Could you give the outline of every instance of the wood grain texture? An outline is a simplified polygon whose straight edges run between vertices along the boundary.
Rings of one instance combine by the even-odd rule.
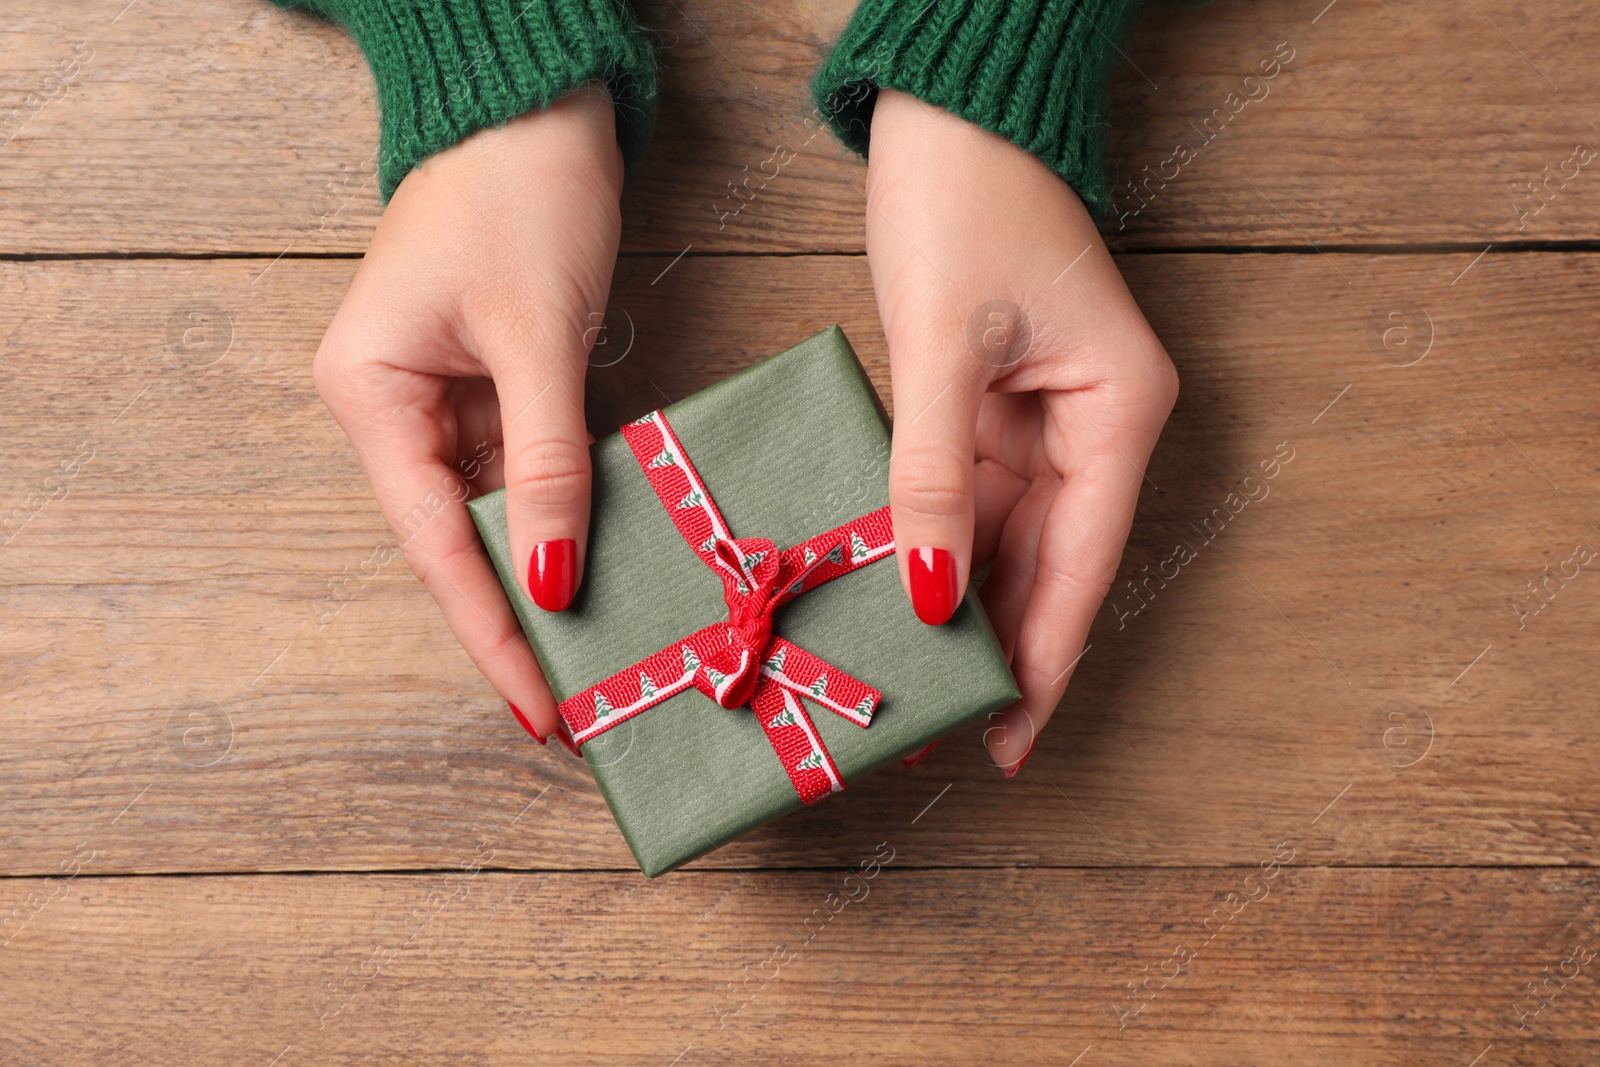
[[[1179,366],[1185,389],[1154,458],[1121,575],[1063,708],[1021,777],[1006,783],[967,735],[910,772],[892,772],[722,850],[702,865],[741,869],[849,863],[890,824],[906,825],[906,846],[927,865],[1251,865],[1271,843],[1293,837],[1333,864],[1591,865],[1600,807],[1592,766],[1600,751],[1585,710],[1600,603],[1588,569],[1556,588],[1539,614],[1528,584],[1600,539],[1595,502],[1600,380],[1589,370],[1592,330],[1576,313],[1600,296],[1600,256],[1493,252],[1488,255],[1129,255],[1120,265]],[[422,589],[400,563],[362,570],[391,541],[350,447],[312,391],[308,361],[353,269],[351,262],[280,260],[5,263],[0,456],[0,610],[19,623],[0,628],[0,854],[9,873],[50,873],[80,840],[93,841],[99,872],[405,869],[442,865],[495,824],[502,867],[629,870],[629,858],[581,764],[528,741],[455,643]],[[860,257],[710,258],[625,258],[612,296],[615,365],[591,372],[591,424],[602,431],[839,320],[887,396],[886,362]],[[1125,584],[1164,570],[1179,538],[1198,553],[1168,581],[1144,584],[1145,610]],[[1294,458],[1264,480],[1260,465],[1288,447]],[[69,479],[60,465],[93,450]]]
[[[650,884],[624,875],[478,874],[80,879],[0,884],[15,899],[52,897],[3,949],[8,1021],[0,1043],[8,1063],[239,1063],[688,1064],[942,1063],[1184,1065],[1436,1063],[1518,1065],[1592,1062],[1600,1011],[1593,975],[1595,876],[1580,872],[1322,869],[1303,848],[1269,880],[1238,870],[1130,871],[898,871],[914,854],[891,823],[860,857],[893,856],[870,880],[841,871],[683,874]],[[1542,1008],[1525,990],[1549,970],[1570,976],[1547,984]],[[1127,988],[1155,974],[1146,996],[1133,1014]],[[479,845],[463,840],[457,850],[469,860]]]
[[[639,877],[582,763],[530,742],[460,649],[392,546],[352,449],[311,389],[309,359],[356,265],[377,220],[371,75],[342,30],[256,0],[69,0],[8,12],[0,36],[0,662],[0,1061],[19,1064],[379,1063],[1285,1065],[1577,1065],[1600,1061],[1594,643],[1600,580],[1574,553],[1600,547],[1600,383],[1593,360],[1600,210],[1592,164],[1571,173],[1576,146],[1600,147],[1598,25],[1583,3],[1220,0],[1156,8],[1134,29],[1113,79],[1108,148],[1119,212],[1105,227],[1131,287],[1179,366],[1184,391],[1152,461],[1119,576],[1061,711],[1014,782],[986,763],[975,732],[653,883]],[[837,320],[893,408],[862,242],[864,168],[815,127],[805,86],[853,1],[640,0],[663,51],[660,134],[625,192],[625,246],[587,399],[596,432],[707,384]],[[744,180],[792,151],[777,178]]]
[[[1107,236],[1122,247],[1426,245],[1594,240],[1600,228],[1594,170],[1571,162],[1576,145],[1600,148],[1589,104],[1600,91],[1600,27],[1580,0],[1518,6],[1499,0],[1477,4],[1224,0],[1203,6],[1160,6],[1135,27],[1113,81],[1108,157],[1121,191]],[[361,252],[379,213],[371,167],[377,126],[371,80],[359,52],[337,27],[254,0],[164,3],[76,0],[25,8],[0,33],[0,219],[0,252]],[[865,170],[815,124],[805,83],[847,19],[851,0],[772,5],[644,0],[639,9],[661,45],[664,96],[658,137],[626,192],[625,247],[656,252],[860,250]],[[1245,80],[1276,56],[1291,56],[1270,79]],[[64,85],[55,80],[64,63],[87,54]]]

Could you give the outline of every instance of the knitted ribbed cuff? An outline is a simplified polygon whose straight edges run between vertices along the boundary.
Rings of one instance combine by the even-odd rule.
[[[873,107],[879,87],[905,92],[1002,136],[1035,155],[1069,183],[1092,212],[1104,216],[1112,204],[1102,165],[1106,85],[1119,42],[1138,5],[1138,0],[862,0],[847,29],[813,81],[814,100],[843,143],[866,156]]]
[[[304,6],[343,25],[366,54],[375,78],[381,112],[379,180],[384,202],[414,165],[481,129],[497,126],[531,110],[543,110],[567,92],[591,82],[604,82],[614,99],[618,140],[625,160],[630,165],[641,155],[654,123],[657,94],[655,52],[623,0],[273,0],[283,6]]]

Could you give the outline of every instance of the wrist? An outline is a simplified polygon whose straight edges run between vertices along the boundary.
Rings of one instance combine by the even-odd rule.
[[[578,88],[557,100],[544,110],[525,113],[498,127],[477,131],[437,156],[492,180],[545,181],[552,172],[580,176],[597,188],[619,198],[624,174],[624,157],[616,137],[616,107],[604,85],[592,84]]]
[[[1014,198],[1073,196],[1073,191],[1061,183],[1038,156],[962,116],[901,91],[881,89],[871,118],[872,154],[869,160],[869,188],[874,184],[873,176],[893,175],[898,183],[938,190],[992,188],[1008,189]]]
[[[862,0],[845,31],[812,82],[814,100],[845,146],[863,154],[879,152],[875,113],[886,90],[900,90],[976,124],[1037,157],[1051,171],[1072,186],[1093,211],[1107,211],[1111,202],[1103,171],[1101,135],[1105,122],[1105,89],[1118,41],[1141,0],[935,0],[907,5],[896,0]]]
[[[627,162],[638,158],[653,126],[657,89],[655,56],[649,42],[623,0],[574,5],[541,0],[276,0],[279,4],[301,3],[341,22],[364,51],[374,74],[381,114],[380,189],[386,201],[416,164],[453,146],[475,132],[498,128],[525,114],[549,110],[569,92],[590,83],[604,84],[616,106],[612,134]]]

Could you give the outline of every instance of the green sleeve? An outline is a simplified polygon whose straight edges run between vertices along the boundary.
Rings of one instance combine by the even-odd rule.
[[[606,84],[615,102],[619,144],[629,164],[640,156],[654,124],[657,83],[654,51],[624,0],[272,0],[283,7],[304,7],[342,25],[363,50],[373,70],[381,113],[379,182],[385,203],[406,174],[418,163],[481,129],[497,126],[531,110],[542,110],[569,91],[592,81]]]
[[[1106,86],[1119,42],[1137,7],[1139,0],[862,0],[844,34],[815,77],[812,89],[819,109],[848,148],[866,155],[876,89],[889,88],[913,95],[1002,136],[1035,155],[1070,184],[1091,211],[1103,217],[1112,204],[1102,165]]]

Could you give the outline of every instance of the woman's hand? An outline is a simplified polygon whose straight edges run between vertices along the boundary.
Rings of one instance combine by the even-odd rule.
[[[991,133],[903,93],[880,91],[872,120],[866,229],[869,264],[889,348],[895,415],[890,492],[901,577],[918,616],[931,625],[946,621],[960,600],[973,567],[995,560],[981,594],[1018,681],[1022,700],[998,716],[984,739],[996,763],[1014,776],[1059,701],[1119,563],[1150,453],[1177,396],[1177,372],[1133,300],[1077,194],[1035,157]]]
[[[359,270],[316,355],[315,378],[320,395],[352,440],[372,482],[380,506],[413,569],[478,667],[543,743],[559,724],[554,701],[464,506],[466,498],[506,485],[509,532],[519,581],[546,610],[561,610],[570,602],[582,571],[590,504],[590,463],[582,403],[587,355],[601,325],[619,240],[622,169],[610,99],[597,87],[570,95],[548,109],[478,133],[426,161],[403,180],[385,211]]]

